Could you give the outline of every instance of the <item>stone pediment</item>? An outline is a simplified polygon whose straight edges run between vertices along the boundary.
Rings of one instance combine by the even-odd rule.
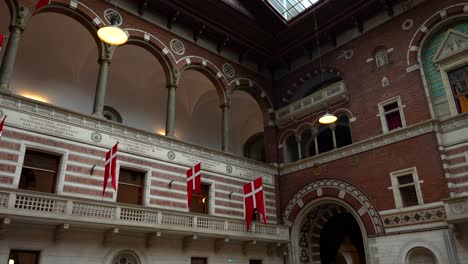
[[[468,50],[468,35],[459,31],[454,30],[450,29],[442,42],[442,43],[437,51],[433,61],[435,62],[439,62],[462,52]]]

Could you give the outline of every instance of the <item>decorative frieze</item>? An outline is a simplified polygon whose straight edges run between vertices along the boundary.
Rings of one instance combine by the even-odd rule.
[[[385,228],[410,225],[417,224],[424,224],[439,221],[444,221],[446,216],[445,210],[443,207],[435,208],[414,211],[402,213],[387,215],[381,215]]]

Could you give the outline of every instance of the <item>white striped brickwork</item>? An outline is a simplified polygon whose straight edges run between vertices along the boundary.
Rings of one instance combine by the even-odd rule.
[[[455,197],[468,195],[468,142],[446,147],[442,152],[442,159],[446,178],[447,178],[449,190],[451,197]]]

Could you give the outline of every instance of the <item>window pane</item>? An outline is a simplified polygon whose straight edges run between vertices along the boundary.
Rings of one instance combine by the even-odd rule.
[[[402,187],[398,189],[400,189],[400,193],[404,207],[417,205],[419,204],[418,201],[416,193],[415,186],[408,186],[406,187]]]
[[[383,105],[384,112],[388,112],[392,110],[400,108],[398,106],[398,102],[394,102],[389,104],[388,104],[384,106]]]
[[[142,203],[142,188],[137,186],[132,185],[128,185],[124,183],[119,183],[117,197],[117,202],[137,205],[141,205]]]
[[[448,75],[453,94],[457,107],[457,111],[461,113],[468,112],[468,65],[463,67],[455,70],[448,73]]]
[[[320,1],[318,0],[268,0],[267,2],[280,14],[286,19],[284,20],[289,20],[302,13],[306,10],[311,7],[318,2]]]
[[[390,131],[397,128],[401,128],[402,127],[402,123],[399,111],[394,111],[396,112],[390,113],[385,115],[388,129]]]
[[[51,193],[54,193],[57,174],[58,166],[60,162],[60,156],[58,156],[51,154],[39,152],[38,151],[26,150],[23,166],[21,172],[20,180],[19,185],[19,189]]]
[[[126,169],[121,169],[119,175],[119,182],[120,182],[142,186],[143,184],[143,179],[145,174],[144,172],[134,171]]]
[[[46,169],[44,170],[56,171],[58,167],[60,161],[60,157],[56,155],[41,152],[30,150],[26,150],[26,152],[23,165],[28,167]]]
[[[401,185],[411,183],[413,183],[413,175],[410,174],[410,175],[399,176],[398,179],[398,183]]]

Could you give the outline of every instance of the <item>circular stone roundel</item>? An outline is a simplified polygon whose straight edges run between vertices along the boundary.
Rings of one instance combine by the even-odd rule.
[[[402,27],[404,30],[408,30],[411,29],[414,23],[412,19],[407,19],[403,22]]]
[[[223,64],[222,68],[223,72],[226,77],[230,78],[234,77],[235,73],[234,67],[230,64],[228,63],[224,63],[226,64]]]
[[[104,11],[104,17],[107,23],[112,25],[113,20],[114,21],[116,22],[115,26],[121,26],[123,22],[123,19],[119,12],[117,10],[110,8],[109,8]]]
[[[170,46],[174,53],[176,53],[178,55],[183,55],[185,52],[185,47],[183,43],[183,42],[178,39],[172,39],[170,42]]]

